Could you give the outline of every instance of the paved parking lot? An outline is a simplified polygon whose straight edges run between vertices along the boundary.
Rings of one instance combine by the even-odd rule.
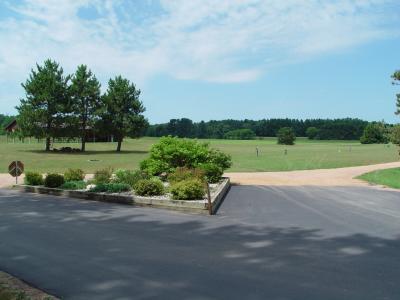
[[[364,187],[291,187],[233,186],[217,216],[199,216],[148,208],[139,208],[40,195],[22,194],[14,191],[0,190],[0,269],[18,277],[64,299],[266,299],[276,300],[299,299],[303,300],[340,299],[399,299],[400,289],[400,193]]]

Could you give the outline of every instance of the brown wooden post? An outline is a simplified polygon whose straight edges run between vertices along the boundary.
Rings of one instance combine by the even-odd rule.
[[[208,206],[209,215],[212,215],[213,213],[211,199],[210,191],[208,182],[206,180],[205,185],[207,194]]]

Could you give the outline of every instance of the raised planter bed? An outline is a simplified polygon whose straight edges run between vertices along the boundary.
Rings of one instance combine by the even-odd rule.
[[[49,188],[40,186],[16,185],[13,187],[25,192],[54,195],[55,196],[61,196],[73,198],[97,201],[122,204],[155,207],[195,213],[209,214],[207,199],[195,200],[173,200],[157,197],[143,197],[135,195],[123,194],[97,193],[86,191],[65,190],[56,188]],[[212,215],[216,213],[230,187],[230,182],[229,178],[224,178],[211,192],[211,207]]]

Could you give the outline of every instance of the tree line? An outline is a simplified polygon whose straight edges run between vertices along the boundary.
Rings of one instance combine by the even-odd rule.
[[[283,118],[255,120],[233,120],[231,119],[216,121],[217,120],[194,122],[187,118],[180,119],[172,119],[167,123],[150,125],[147,129],[145,135],[150,136],[157,137],[169,135],[181,137],[227,139],[231,138],[248,139],[256,137],[276,137],[279,129],[286,127],[292,128],[296,136],[308,136],[313,139],[330,140],[355,140],[360,139],[366,126],[370,122],[354,118],[332,119],[308,119],[304,120]]]
[[[101,132],[101,134],[113,136],[117,142],[117,151],[121,151],[121,145],[125,136],[136,138],[142,136],[148,124],[143,114],[145,108],[139,98],[141,91],[127,79],[119,76],[109,80],[106,92],[102,94],[100,84],[96,77],[88,67],[84,65],[78,66],[76,71],[73,75],[64,74],[63,68],[56,62],[51,60],[46,60],[43,65],[36,65],[36,69],[32,69],[28,79],[22,85],[25,91],[25,98],[21,99],[21,103],[16,108],[19,113],[17,119],[19,136],[27,137],[46,138],[46,151],[51,151],[51,141],[57,137],[80,138],[81,142],[81,151],[85,151],[85,145],[90,132]]]

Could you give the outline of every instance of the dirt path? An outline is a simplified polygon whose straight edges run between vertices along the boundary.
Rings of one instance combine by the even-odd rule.
[[[226,173],[225,175],[231,178],[231,183],[246,185],[264,185],[287,186],[299,186],[303,185],[322,186],[366,186],[368,183],[353,178],[364,173],[376,170],[389,168],[400,167],[400,162],[389,163],[363,166],[330,169],[305,170],[297,171],[273,172]]]

